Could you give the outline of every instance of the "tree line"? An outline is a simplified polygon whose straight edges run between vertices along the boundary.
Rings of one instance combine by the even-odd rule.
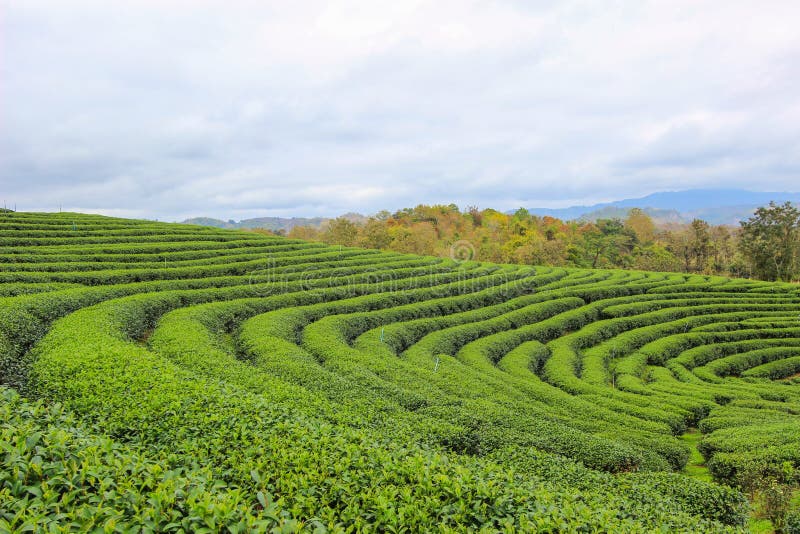
[[[321,228],[298,226],[288,231],[288,237],[320,241],[328,243],[426,255],[452,256],[454,243],[466,241],[476,260],[504,263],[597,268],[614,268],[724,275],[772,280],[794,281],[800,279],[800,210],[789,203],[771,204],[756,210],[753,216],[738,226],[714,225],[698,218],[687,224],[657,224],[641,209],[631,209],[625,218],[600,219],[594,222],[561,220],[553,217],[533,215],[523,208],[509,215],[493,209],[468,208],[461,211],[457,205],[421,205],[392,213],[384,210],[362,222],[343,217],[335,218]]]

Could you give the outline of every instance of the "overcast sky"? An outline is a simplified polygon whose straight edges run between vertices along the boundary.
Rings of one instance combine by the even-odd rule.
[[[426,203],[451,203],[508,209],[519,207],[558,207],[696,187],[735,187],[771,191],[800,191],[800,2],[666,0],[661,2],[449,1],[160,1],[0,0],[0,196],[21,210],[76,210],[172,220],[201,215],[237,219],[273,215],[335,215],[350,211],[370,213]]]

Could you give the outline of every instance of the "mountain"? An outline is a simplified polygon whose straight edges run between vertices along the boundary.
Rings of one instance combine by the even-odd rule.
[[[611,219],[616,218],[621,219],[625,219],[632,208],[627,207],[607,206],[582,215],[576,219],[580,221],[595,221],[599,219]],[[678,223],[685,222],[685,216],[678,211],[673,209],[650,208],[642,208],[657,224]]]
[[[735,189],[694,189],[692,190],[653,193],[647,196],[585,206],[575,206],[557,209],[545,208],[528,208],[529,213],[541,216],[550,216],[564,220],[595,220],[599,218],[624,217],[629,209],[635,207],[641,208],[658,222],[688,222],[695,218],[701,218],[712,224],[725,224],[738,225],[739,221],[750,216],[757,207],[766,205],[771,201],[800,203],[800,193],[784,192],[758,192]]]
[[[321,218],[298,218],[264,217],[245,219],[238,222],[231,220],[226,221],[219,219],[204,217],[196,217],[183,221],[184,224],[191,224],[230,229],[248,229],[261,228],[275,231],[282,230],[288,231],[295,226],[308,226],[319,227],[329,219]]]
[[[780,203],[787,201],[800,204],[800,193],[784,192],[757,192],[735,189],[695,189],[680,191],[654,193],[647,196],[591,205],[555,209],[545,208],[528,208],[531,215],[550,216],[563,220],[593,221],[604,218],[625,218],[631,208],[640,207],[659,224],[690,222],[697,217],[713,224],[738,225],[740,221],[750,216],[757,207],[767,205],[771,200]],[[245,219],[238,222],[205,217],[198,217],[184,220],[183,223],[234,229],[245,229],[262,228],[276,231],[281,230],[288,231],[297,226],[309,226],[319,228],[327,224],[332,219],[320,217],[309,218],[299,217],[286,218],[278,217],[264,217]],[[341,216],[355,223],[364,223],[368,218],[358,213],[349,213]]]
[[[191,224],[195,225],[208,226],[220,228],[236,228],[234,221],[228,221],[228,222],[218,219],[206,217],[195,217],[182,221],[183,224]]]
[[[221,228],[232,229],[266,229],[274,231],[283,230],[288,231],[297,226],[309,226],[317,228],[321,227],[331,220],[330,218],[317,217],[312,218],[294,217],[290,218],[274,217],[264,217],[245,219],[238,222],[231,220],[226,221],[219,219],[204,217],[197,217],[184,220],[183,224],[191,224]],[[356,213],[348,213],[341,217],[357,223],[366,221],[366,217]]]

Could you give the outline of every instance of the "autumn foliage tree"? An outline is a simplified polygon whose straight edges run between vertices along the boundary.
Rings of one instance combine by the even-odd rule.
[[[649,243],[653,241],[655,237],[656,231],[655,225],[651,217],[645,213],[641,208],[634,208],[629,211],[628,216],[624,223],[625,227],[631,231],[641,243]]]
[[[576,267],[619,268],[695,273],[746,274],[740,249],[737,245],[737,231],[731,227],[710,225],[704,221],[697,219],[688,224],[657,225],[644,210],[633,208],[624,219],[614,218],[592,221],[563,221],[554,217],[533,215],[522,208],[511,214],[472,206],[462,211],[455,204],[421,205],[393,212],[383,211],[365,220],[357,222],[345,217],[334,219],[321,229],[296,227],[289,232],[289,237],[324,241],[328,243],[427,255],[449,256],[454,243],[467,240],[475,252],[474,259],[493,262]]]
[[[355,245],[359,232],[359,227],[351,221],[343,217],[339,217],[331,221],[323,234],[323,240],[330,244],[335,244],[347,246],[351,246]]]

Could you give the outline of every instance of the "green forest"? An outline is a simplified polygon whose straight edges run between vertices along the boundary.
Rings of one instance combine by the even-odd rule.
[[[642,209],[632,208],[625,219],[601,219],[592,222],[568,221],[532,215],[523,208],[510,215],[491,209],[469,208],[463,211],[454,205],[421,205],[392,213],[383,211],[363,222],[340,217],[321,228],[306,226],[293,227],[288,233],[289,237],[322,241],[326,243],[446,257],[455,255],[493,262],[592,268],[618,268],[751,277],[766,280],[797,280],[800,276],[800,210],[788,203],[781,205],[773,204],[757,209],[753,216],[738,227],[715,225],[696,219],[686,224],[657,224]]]

